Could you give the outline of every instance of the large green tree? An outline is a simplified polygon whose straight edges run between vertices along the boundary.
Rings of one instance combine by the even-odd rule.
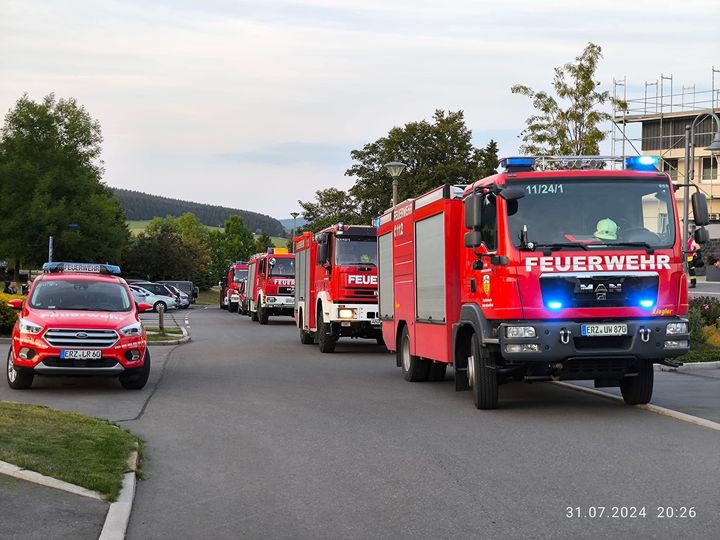
[[[356,162],[344,174],[357,178],[349,193],[348,203],[355,208],[360,220],[367,223],[380,213],[391,206],[392,196],[392,179],[383,165],[392,161],[400,161],[408,165],[398,180],[398,196],[400,201],[410,197],[414,197],[442,184],[466,183],[495,173],[498,164],[496,143],[492,141],[483,149],[473,147],[472,132],[466,127],[463,111],[450,111],[436,110],[431,121],[424,120],[409,123],[401,127],[395,127],[385,136],[365,145],[361,150],[352,150],[351,155]]]
[[[514,85],[511,89],[512,93],[529,97],[537,112],[526,120],[526,127],[521,135],[524,143],[520,148],[521,152],[530,155],[599,155],[599,143],[605,139],[608,132],[601,129],[601,124],[611,120],[611,115],[600,108],[615,99],[606,91],[599,91],[600,82],[595,80],[595,74],[599,61],[602,57],[602,47],[589,42],[582,53],[576,57],[574,63],[567,63],[554,69],[553,86],[555,95],[545,91],[535,91],[524,85]],[[620,108],[625,108],[624,102],[615,100],[616,105]]]
[[[49,235],[55,237],[55,260],[119,262],[122,251],[130,238],[122,209],[110,190],[102,181],[103,168],[100,160],[102,137],[99,123],[73,98],[58,100],[51,94],[38,103],[23,95],[5,117],[0,140],[0,253],[14,260],[17,273],[20,261],[37,266],[46,260]]]
[[[345,191],[334,188],[329,188],[316,191],[316,200],[312,202],[298,201],[303,211],[303,217],[309,222],[297,232],[302,230],[317,231],[335,223],[342,222],[350,224],[364,223],[358,210],[357,201]]]

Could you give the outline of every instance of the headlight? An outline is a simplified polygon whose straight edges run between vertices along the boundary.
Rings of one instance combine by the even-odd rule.
[[[25,334],[36,335],[42,332],[43,328],[40,326],[31,322],[26,319],[20,319],[19,324],[19,329],[20,333]]]
[[[508,326],[505,333],[507,338],[532,338],[536,337],[536,332],[534,327],[530,326]]]
[[[523,344],[506,344],[505,349],[507,353],[513,353],[536,352],[540,351],[539,345],[535,343],[527,343]]]
[[[354,319],[355,317],[355,311],[354,309],[346,308],[342,308],[338,310],[338,317],[342,319]]]
[[[688,332],[688,323],[684,322],[674,322],[672,323],[668,323],[666,329],[666,335],[687,334]]]
[[[120,330],[121,334],[127,337],[139,337],[142,333],[142,325],[141,321],[136,323],[132,324],[125,327]]]
[[[664,347],[667,349],[679,349],[688,348],[689,344],[688,340],[669,340],[665,342]]]

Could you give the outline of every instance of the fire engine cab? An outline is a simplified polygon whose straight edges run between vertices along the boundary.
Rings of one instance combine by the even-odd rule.
[[[247,288],[248,302],[248,311],[253,321],[258,321],[263,325],[268,323],[269,316],[292,316],[294,311],[295,265],[294,255],[289,253],[286,248],[268,248],[267,253],[260,253],[252,256],[249,262]]]
[[[407,381],[443,380],[447,365],[453,364],[456,390],[471,390],[477,409],[497,408],[499,385],[512,381],[593,380],[596,387],[619,387],[626,404],[648,403],[653,391],[653,363],[668,363],[689,350],[688,300],[687,281],[683,266],[683,242],[674,193],[678,187],[655,168],[656,157],[627,158],[623,169],[615,158],[510,158],[503,160],[504,172],[465,186],[443,186],[417,198],[403,202],[378,218],[379,301],[384,339]],[[704,194],[697,192],[692,198],[697,243],[707,242],[708,211]]]
[[[120,273],[119,267],[113,265],[57,262],[43,265],[44,274],[34,280],[25,302],[19,299],[7,302],[11,307],[20,310],[20,316],[12,331],[12,344],[7,356],[6,373],[9,386],[14,389],[29,389],[36,375],[95,376],[116,376],[125,389],[141,389],[146,385],[150,371],[150,356],[147,346],[146,332],[139,318],[139,312],[153,309],[149,304],[136,304],[127,283],[116,275]]]
[[[307,232],[294,239],[297,270],[297,286],[295,291],[296,323],[300,332],[300,340],[304,344],[318,343],[321,352],[328,353],[334,351],[337,340],[343,336],[375,339],[382,342],[377,301],[376,228],[371,226],[345,225],[341,223],[327,228],[315,234]]]
[[[220,283],[220,305],[221,309],[226,309],[230,312],[237,312],[240,304],[239,288],[241,283],[247,280],[249,266],[247,262],[241,261],[237,261],[228,267],[227,275],[223,277]]]

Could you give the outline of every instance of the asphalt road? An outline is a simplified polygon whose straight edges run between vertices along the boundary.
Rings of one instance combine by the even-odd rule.
[[[115,380],[40,379],[30,392],[12,392],[0,384],[0,398],[38,403],[113,419],[145,438],[144,480],[139,483],[128,535],[129,539],[202,538],[584,538],[715,538],[720,527],[720,433],[550,384],[506,386],[501,389],[501,408],[495,411],[475,411],[469,393],[456,393],[449,374],[445,383],[406,383],[388,352],[368,341],[342,341],[335,354],[321,355],[315,346],[302,346],[291,319],[273,319],[267,327],[214,307],[189,311],[192,342],[178,347],[153,347],[153,370],[149,385],[140,392],[123,391]],[[660,507],[694,507],[695,518],[658,518]],[[643,507],[647,516],[634,518],[612,517],[614,507]],[[568,507],[579,508],[582,516],[605,509],[602,517],[566,517]]]

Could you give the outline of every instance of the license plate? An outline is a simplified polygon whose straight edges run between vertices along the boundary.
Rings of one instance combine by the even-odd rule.
[[[371,319],[371,325],[377,326],[381,325],[381,320],[378,318],[373,318],[375,319]]]
[[[102,350],[61,350],[60,355],[60,359],[101,359]]]
[[[627,324],[583,324],[581,327],[581,332],[583,336],[614,336],[627,335],[628,331]]]

